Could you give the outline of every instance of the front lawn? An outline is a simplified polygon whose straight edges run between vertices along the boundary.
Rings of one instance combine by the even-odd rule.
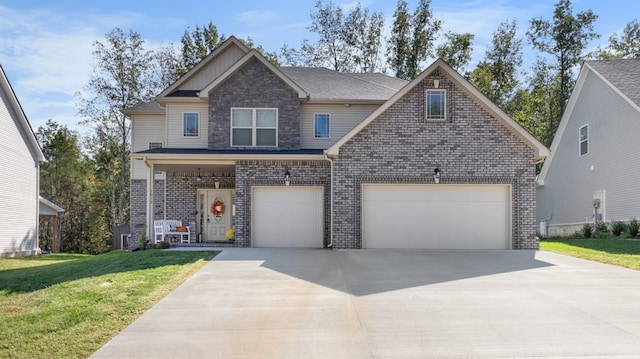
[[[555,238],[547,240],[540,241],[540,249],[544,250],[609,264],[617,265],[637,270],[640,270],[640,241],[631,239],[619,239],[615,238],[601,239],[580,239]]]
[[[60,254],[52,254],[35,257],[14,259],[0,258],[0,358],[86,358],[184,281],[218,253],[216,252],[147,250],[135,252],[117,251],[95,256]]]

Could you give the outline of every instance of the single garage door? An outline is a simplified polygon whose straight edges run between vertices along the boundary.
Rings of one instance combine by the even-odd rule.
[[[323,187],[293,186],[285,187],[253,187],[252,238],[254,247],[290,247],[323,248],[323,227],[324,221],[323,212]]]
[[[363,248],[457,249],[511,249],[511,207],[510,185],[396,185],[372,184],[362,186],[362,230]]]

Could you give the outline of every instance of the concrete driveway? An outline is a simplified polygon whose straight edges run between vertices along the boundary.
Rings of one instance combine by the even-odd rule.
[[[466,358],[542,357],[551,358],[636,358],[640,356],[640,272],[545,252],[525,251],[353,251],[227,248],[197,273],[94,354],[92,358]]]

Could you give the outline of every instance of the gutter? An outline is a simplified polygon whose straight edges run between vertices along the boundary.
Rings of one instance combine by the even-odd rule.
[[[333,225],[334,203],[334,163],[332,159],[328,157],[327,153],[328,152],[324,151],[324,159],[330,162],[331,171],[330,178],[330,242],[327,248],[332,248],[333,244]]]

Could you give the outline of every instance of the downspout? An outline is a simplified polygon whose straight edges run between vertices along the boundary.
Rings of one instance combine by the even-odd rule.
[[[331,167],[330,174],[330,243],[328,244],[328,248],[332,248],[333,244],[333,224],[334,202],[334,165],[333,160],[328,157],[326,151],[324,151],[324,158],[330,162],[330,169]]]

